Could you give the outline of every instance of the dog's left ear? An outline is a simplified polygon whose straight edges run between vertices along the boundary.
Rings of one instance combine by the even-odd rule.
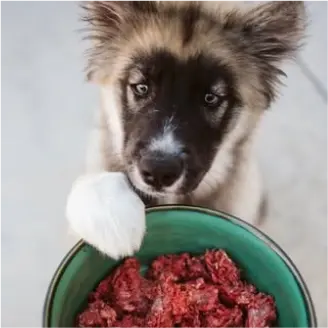
[[[286,59],[294,57],[302,42],[306,25],[306,15],[304,2],[296,1],[270,1],[243,11],[238,10],[231,12],[227,15],[223,25],[223,29],[232,45],[252,68],[256,69],[262,86],[262,91],[266,99],[268,104],[276,97],[276,85],[279,81],[280,75],[285,75],[280,66],[281,62]]]
[[[235,38],[235,44],[239,46],[245,53],[260,60],[266,61],[272,64],[277,63],[286,58],[294,55],[300,45],[304,35],[304,31],[306,24],[306,15],[304,2],[300,1],[271,1],[251,8],[244,12],[233,12],[227,16],[227,20],[225,21],[224,28],[231,38]]]

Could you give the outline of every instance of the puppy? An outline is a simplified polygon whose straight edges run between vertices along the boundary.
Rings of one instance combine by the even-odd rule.
[[[305,26],[305,10],[303,2],[270,2],[254,5],[231,2],[165,1],[102,1],[88,3],[83,7],[88,30],[87,37],[93,41],[88,54],[87,76],[89,80],[99,85],[101,93],[101,103],[88,154],[88,172],[119,171],[126,174],[131,184],[148,205],[179,203],[203,206],[227,212],[254,224],[263,216],[264,201],[263,190],[252,149],[256,129],[262,115],[276,97],[280,77],[284,74],[280,68],[283,61],[294,56],[301,43]]]

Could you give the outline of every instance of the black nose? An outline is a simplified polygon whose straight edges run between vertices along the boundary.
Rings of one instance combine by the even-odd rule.
[[[163,187],[167,187],[171,185],[181,176],[183,169],[183,159],[178,156],[170,156],[150,155],[142,157],[139,163],[139,168],[142,176],[145,182],[149,185],[159,189]]]

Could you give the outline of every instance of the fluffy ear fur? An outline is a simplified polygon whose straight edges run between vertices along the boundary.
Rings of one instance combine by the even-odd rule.
[[[223,28],[233,37],[238,38],[237,43],[246,53],[262,60],[267,60],[271,62],[278,62],[288,56],[293,55],[300,45],[300,41],[302,40],[305,27],[305,7],[303,2],[299,1],[272,1],[259,5],[245,13],[235,11],[228,15]]]
[[[223,29],[236,48],[249,58],[256,66],[263,78],[263,83],[267,84],[267,95],[268,101],[271,101],[275,94],[274,86],[277,81],[279,75],[284,74],[279,67],[283,60],[289,58],[293,58],[302,42],[306,25],[306,15],[304,2],[300,1],[270,1],[252,8],[245,12],[235,10],[226,16],[226,20],[223,25]]]
[[[91,28],[90,29],[92,33],[91,38],[99,41],[108,40],[117,36],[126,26],[126,24],[132,26],[131,18],[138,16],[141,12],[143,15],[153,13],[156,11],[156,5],[151,1],[89,1],[80,5],[85,11],[85,15],[82,19],[90,24]]]
[[[84,15],[81,19],[88,24],[87,30],[88,34],[86,39],[91,39],[94,43],[89,55],[90,60],[87,68],[88,80],[101,80],[101,77],[94,76],[99,68],[104,68],[104,65],[108,66],[110,61],[115,58],[115,54],[118,39],[128,35],[129,31],[135,27],[134,24],[136,20],[140,21],[144,18],[145,20],[148,14],[156,12],[156,7],[153,1],[89,1],[81,4],[81,6],[84,11]],[[106,56],[106,62],[102,62],[104,58],[103,54],[107,52],[110,53],[110,57]]]

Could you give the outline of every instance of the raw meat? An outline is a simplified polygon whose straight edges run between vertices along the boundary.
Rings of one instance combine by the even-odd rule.
[[[179,255],[163,255],[153,261],[145,277],[140,274],[140,264],[136,258],[128,258],[110,275],[99,284],[95,291],[90,294],[88,307],[77,317],[77,327],[84,327],[269,327],[274,325],[277,317],[274,299],[268,295],[258,292],[254,286],[245,282],[241,278],[240,270],[223,250],[211,250],[200,256],[192,256],[186,253]]]

